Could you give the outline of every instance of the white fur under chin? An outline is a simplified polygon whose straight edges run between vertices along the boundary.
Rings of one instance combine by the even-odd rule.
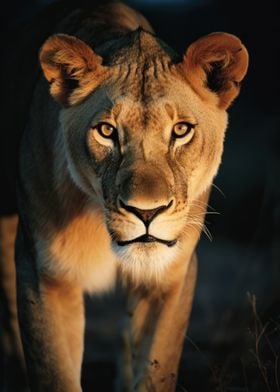
[[[121,274],[124,279],[128,279],[137,285],[145,284],[160,284],[164,276],[164,272],[173,260],[175,260],[179,250],[178,246],[169,247],[163,244],[157,243],[136,243],[126,246],[119,246],[116,244],[113,245],[113,250],[117,253],[118,264]]]

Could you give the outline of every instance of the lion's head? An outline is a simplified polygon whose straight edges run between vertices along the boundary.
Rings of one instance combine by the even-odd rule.
[[[188,225],[195,221],[201,224],[203,217],[192,216],[191,207],[196,204],[203,193],[208,190],[218,169],[222,155],[224,135],[227,124],[226,109],[239,92],[239,85],[246,73],[248,61],[247,51],[237,37],[223,33],[214,33],[200,39],[191,45],[181,59],[151,33],[139,29],[115,40],[112,44],[99,48],[98,54],[78,38],[61,34],[50,37],[41,49],[40,58],[43,71],[50,84],[50,90],[55,99],[62,104],[61,117],[61,127],[64,137],[68,166],[73,181],[92,200],[100,205],[103,211],[114,249],[125,267],[150,268],[151,263],[157,263],[157,270],[167,265],[183,249],[188,233]]]

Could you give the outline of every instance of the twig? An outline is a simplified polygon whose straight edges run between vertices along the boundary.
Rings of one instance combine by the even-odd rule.
[[[246,392],[249,392],[248,385],[247,375],[246,372],[245,367],[243,363],[242,359],[240,359],[242,370],[243,375],[244,379],[245,386],[246,390]]]
[[[278,367],[279,355],[276,355],[275,362],[275,379],[277,390],[279,392],[280,392],[279,376]]]

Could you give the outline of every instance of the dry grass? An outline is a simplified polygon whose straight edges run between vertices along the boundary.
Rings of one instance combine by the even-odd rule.
[[[184,355],[183,364],[179,381],[178,391],[198,392],[280,392],[280,318],[272,319],[265,314],[261,317],[258,311],[256,298],[255,294],[247,293],[247,310],[239,314],[233,313],[222,327],[223,333],[212,342],[206,343],[201,346],[188,337],[186,343],[187,351]],[[196,366],[191,365],[192,358],[196,358]]]

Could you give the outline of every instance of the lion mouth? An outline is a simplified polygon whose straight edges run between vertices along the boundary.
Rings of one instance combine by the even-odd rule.
[[[174,246],[177,242],[177,240],[165,240],[157,238],[151,235],[145,234],[141,236],[131,240],[125,241],[117,241],[117,244],[120,246],[126,246],[135,243],[139,242],[140,243],[148,243],[157,242],[165,245],[169,247],[170,247]]]

